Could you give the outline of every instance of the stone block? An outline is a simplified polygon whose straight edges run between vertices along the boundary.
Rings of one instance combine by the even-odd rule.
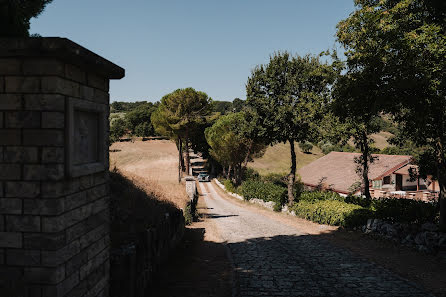
[[[81,249],[83,249],[104,237],[109,232],[109,228],[107,225],[103,225],[98,227],[84,235],[80,238]]]
[[[108,224],[110,215],[108,210],[99,213],[93,216],[88,217],[87,219],[73,226],[69,227],[66,231],[67,241],[69,242],[101,226],[101,225]],[[97,237],[100,238],[100,236]]]
[[[20,232],[0,232],[0,247],[5,248],[22,248],[22,233]]]
[[[21,109],[22,105],[22,99],[20,95],[14,94],[0,94],[0,110],[17,110]]]
[[[0,214],[22,214],[22,199],[8,198],[1,198],[0,201]]]
[[[65,211],[65,198],[56,198],[52,199],[23,199],[23,208],[24,214],[41,215],[59,215]]]
[[[75,97],[79,97],[80,93],[80,85],[76,82],[75,82],[58,77],[50,76],[52,77],[42,77],[42,93],[58,94]]]
[[[69,276],[65,279],[65,280],[58,284],[54,286],[47,286],[43,289],[43,293],[42,296],[44,297],[65,296],[75,287],[79,284],[79,275],[77,274],[73,274]]]
[[[3,117],[3,112],[0,112],[0,128],[3,128],[4,124],[3,126],[3,121],[4,115]]]
[[[21,130],[19,129],[0,129],[0,145],[20,145],[21,143]]]
[[[40,93],[41,90],[40,87],[41,84],[40,77],[31,77],[15,76],[11,76],[9,77],[5,77],[5,92],[8,93]]]
[[[45,164],[41,165],[37,164],[35,165],[25,165],[23,170],[24,180],[35,180],[33,181],[42,180],[60,180],[64,178],[64,165],[58,164]]]
[[[33,110],[46,111],[44,110],[53,111],[64,111],[65,105],[65,98],[63,95],[55,94],[33,94],[24,96],[25,108],[27,110]]]
[[[40,130],[23,130],[23,141],[25,145],[48,146],[64,146],[64,134],[62,130],[51,130],[47,129],[47,130],[42,129]]]
[[[50,147],[46,148],[42,148],[42,158],[41,156],[42,163],[64,163],[64,148],[53,147]]]
[[[87,84],[92,87],[99,89],[103,91],[108,92],[109,88],[109,80],[105,78],[92,73],[88,73],[87,76]]]
[[[4,87],[5,81],[4,83],[4,78],[0,76],[0,93],[4,92],[5,88],[4,90],[5,85]]]
[[[74,256],[66,262],[66,273],[69,274],[74,273],[77,271],[79,271],[80,267],[87,263],[88,261],[88,256],[86,251],[81,251],[80,253]]]
[[[64,128],[65,124],[65,120],[64,113],[60,112],[43,112],[42,115],[42,128]]]
[[[95,92],[94,88],[83,85],[81,85],[80,88],[80,97],[86,100],[94,101]]]
[[[66,210],[71,210],[87,203],[87,192],[85,191],[81,192],[79,192],[65,197],[65,202]]]
[[[89,260],[93,258],[103,250],[106,248],[107,248],[111,245],[110,244],[109,236],[105,236],[92,244],[86,249],[88,257]]]
[[[6,253],[6,262],[8,265],[23,266],[36,266],[40,264],[40,251],[38,250],[34,250],[14,249],[8,249]]]
[[[40,187],[38,182],[24,182],[21,181],[17,182],[6,182],[5,184],[6,186],[5,197],[22,198],[33,198],[37,197],[40,193]]]
[[[27,59],[23,61],[23,73],[26,75],[53,75],[64,76],[65,73],[64,68],[64,63],[54,59],[44,59],[41,58],[37,59]]]
[[[90,260],[80,268],[80,279],[82,280],[84,279],[97,268],[109,259],[109,251],[110,250],[106,249],[100,253]]]
[[[29,249],[57,250],[65,246],[66,240],[65,232],[59,232],[57,233],[24,233],[23,238],[24,242],[23,243],[24,248]]]
[[[43,267],[28,267],[24,269],[24,275],[25,281],[44,284],[56,284],[62,281],[65,277],[65,268],[62,264],[62,266],[49,268]]]
[[[0,69],[0,74],[1,76],[8,75],[20,75],[21,73],[21,62],[19,59],[9,58],[1,58],[0,61],[1,68]]]
[[[6,218],[6,231],[10,231],[15,232],[13,231],[22,232],[38,232],[41,230],[40,221],[40,217],[38,216],[30,216],[20,215],[22,216],[14,215],[7,215]]]
[[[20,165],[16,164],[0,164],[0,180],[20,180],[21,170]]]
[[[5,231],[4,224],[4,216],[2,215],[0,215],[0,232],[1,232]]]
[[[3,249],[0,249],[0,265],[3,265],[4,264],[4,260],[5,252]]]
[[[86,281],[80,281],[80,283],[69,292],[66,296],[67,297],[83,297],[87,291],[88,290]]]
[[[52,182],[48,182],[42,181],[42,197],[45,198],[53,198],[71,194],[79,190],[79,180],[77,179],[71,179],[73,180],[68,180]]]
[[[43,266],[58,266],[64,263],[74,256],[80,252],[80,246],[79,241],[74,241],[72,242],[66,246],[58,250],[48,251],[42,251],[41,254],[41,261]]]
[[[42,232],[58,232],[62,231],[66,228],[67,214],[63,214],[58,216],[44,217],[41,218],[42,224]]]
[[[107,190],[107,185],[105,184],[103,184],[90,189],[87,192],[87,200],[89,201],[93,201],[106,196],[108,191]]]
[[[104,104],[108,104],[109,102],[109,93],[96,89],[95,88],[94,97],[94,101],[98,103]]]
[[[32,147],[10,146],[5,148],[4,153],[4,162],[19,163],[34,163],[38,161],[38,148],[36,147]]]
[[[6,112],[5,115],[5,127],[8,128],[40,128],[40,121],[41,117],[40,112],[36,111],[22,111],[14,112],[10,111],[12,112]]]
[[[65,77],[68,79],[73,80],[80,83],[85,84],[86,84],[86,73],[78,67],[70,64],[66,64],[65,67]]]

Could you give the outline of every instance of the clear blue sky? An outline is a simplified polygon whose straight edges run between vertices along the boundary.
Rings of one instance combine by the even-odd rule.
[[[157,101],[164,95],[178,88],[191,87],[205,92],[215,100],[232,100],[237,97],[245,99],[245,84],[252,68],[259,64],[266,63],[271,53],[280,50],[287,50],[297,54],[316,53],[335,47],[335,26],[340,20],[345,19],[354,8],[353,0],[152,0],[53,0],[42,14],[31,22],[31,33],[38,33],[44,36],[59,36],[68,38],[126,69],[126,78],[111,82],[111,101],[136,101],[140,100]]]

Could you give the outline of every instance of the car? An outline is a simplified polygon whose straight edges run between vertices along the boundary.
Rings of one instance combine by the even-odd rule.
[[[199,173],[198,176],[198,181],[200,181],[205,182],[203,181],[209,182],[210,180],[209,175],[205,173]]]

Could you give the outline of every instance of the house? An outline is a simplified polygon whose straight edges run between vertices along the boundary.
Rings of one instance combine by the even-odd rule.
[[[375,161],[370,164],[369,176],[371,193],[374,197],[393,196],[420,198],[430,196],[426,193],[434,192],[438,190],[438,185],[435,189],[435,183],[427,179],[425,180],[411,175],[415,176],[418,171],[418,167],[411,164],[412,157],[407,155],[392,155],[374,154]],[[301,168],[298,172],[304,185],[308,187],[313,188],[320,186],[327,188],[344,195],[354,192],[358,195],[360,192],[354,190],[356,184],[361,183],[361,178],[357,173],[357,164],[355,160],[360,157],[360,153],[338,152],[332,152]]]

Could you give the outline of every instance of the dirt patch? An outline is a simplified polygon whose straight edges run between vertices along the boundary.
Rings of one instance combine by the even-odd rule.
[[[199,222],[196,222],[186,228],[185,234],[182,242],[176,250],[161,273],[160,281],[152,296],[167,297],[174,297],[178,296],[185,297],[205,296],[214,297],[224,297],[232,295],[232,267],[227,257],[227,250],[212,221],[207,219],[206,215],[209,211],[201,196],[197,206],[201,218]]]

